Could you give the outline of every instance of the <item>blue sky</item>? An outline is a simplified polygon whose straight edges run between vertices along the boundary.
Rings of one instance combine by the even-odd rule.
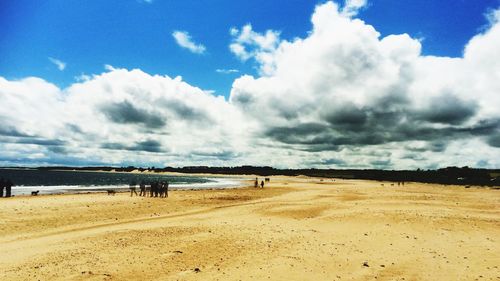
[[[229,29],[251,23],[254,31],[263,32],[268,29],[281,31],[281,38],[290,40],[296,37],[304,37],[311,28],[310,18],[315,6],[320,1],[276,0],[233,1],[213,0],[187,1],[157,0],[149,2],[136,0],[103,1],[99,0],[79,1],[62,1],[15,0],[17,1],[0,1],[0,75],[9,79],[18,79],[29,76],[41,77],[61,87],[66,87],[74,82],[76,76],[102,73],[104,64],[130,69],[137,68],[151,74],[165,74],[173,77],[180,75],[184,80],[205,90],[215,90],[217,95],[228,96],[233,80],[243,73],[256,74],[255,66],[251,61],[241,62],[227,49],[231,39]],[[359,18],[374,26],[382,35],[408,33],[413,37],[423,39],[423,55],[460,56],[467,41],[487,24],[485,14],[489,9],[498,8],[499,0],[420,0],[378,0],[372,1],[359,13]],[[205,54],[195,54],[178,46],[171,35],[174,30],[188,31],[195,42],[206,46]],[[62,72],[50,61],[49,56],[67,64]],[[215,69],[237,69],[241,73],[219,74]]]
[[[500,15],[500,0],[341,0],[319,1],[279,0],[230,1],[216,0],[181,1],[167,0],[107,0],[65,1],[12,0],[0,3],[0,165],[134,165],[138,166],[237,165],[269,165],[277,167],[424,169],[453,166],[500,168]]]

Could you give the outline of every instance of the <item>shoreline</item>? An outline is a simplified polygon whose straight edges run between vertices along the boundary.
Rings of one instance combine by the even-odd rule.
[[[108,190],[114,190],[117,192],[131,192],[128,186],[124,184],[118,185],[51,185],[33,185],[29,186],[21,185],[14,186],[12,190],[13,197],[20,196],[29,196],[32,191],[41,191],[37,196],[55,194],[69,194],[92,193],[104,193]],[[169,189],[170,191],[175,190],[196,190],[223,189],[240,188],[249,185],[250,179],[241,177],[211,177],[209,182],[197,183],[174,183],[170,184]],[[139,190],[138,185],[135,190]]]

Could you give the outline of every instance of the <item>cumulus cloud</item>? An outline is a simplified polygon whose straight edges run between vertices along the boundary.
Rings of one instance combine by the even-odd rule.
[[[278,167],[363,168],[433,168],[451,165],[500,168],[500,71],[500,23],[492,19],[490,26],[469,40],[462,57],[454,58],[421,55],[421,41],[403,33],[382,37],[374,27],[355,17],[357,11],[366,5],[366,1],[348,1],[343,7],[329,1],[317,6],[311,18],[312,29],[305,38],[282,40],[278,31],[267,30],[262,33],[253,30],[251,24],[231,29],[230,51],[243,61],[252,61],[260,71],[258,76],[242,75],[233,82],[229,101],[186,83],[181,78],[147,74],[142,71],[107,67],[104,73],[88,76],[64,90],[42,79],[33,77],[12,81],[0,77],[0,152],[0,164],[33,163],[40,164],[91,163],[151,165],[270,165]]]
[[[225,161],[231,160],[229,156],[234,156],[244,150],[246,130],[239,111],[226,102],[223,97],[216,97],[198,88],[183,82],[181,77],[171,78],[167,76],[150,75],[139,70],[132,70],[109,68],[110,70],[99,75],[94,75],[88,80],[76,83],[65,89],[61,89],[50,83],[38,78],[29,78],[18,81],[10,81],[0,77],[0,101],[4,106],[0,112],[3,121],[0,127],[0,148],[4,151],[10,151],[8,156],[39,155],[30,163],[49,163],[48,159],[59,159],[61,165],[67,157],[83,160],[76,163],[94,163],[178,165],[191,163],[192,151],[205,151],[208,147],[213,155],[226,153]],[[210,163],[222,165],[222,161],[212,157],[199,155],[195,161],[210,160]],[[6,105],[18,109],[15,114],[8,113]],[[65,149],[53,149],[57,147]]]
[[[184,31],[174,31],[172,34],[177,44],[183,48],[187,49],[193,53],[199,54],[203,54],[206,50],[206,48],[204,45],[200,44],[194,42],[188,32]]]
[[[346,16],[351,17],[357,15],[360,10],[366,6],[368,5],[367,0],[346,0],[345,3],[344,7],[342,9],[341,13]]]
[[[232,37],[232,42],[229,47],[230,51],[238,58],[243,61],[253,58],[259,62],[261,74],[270,74],[273,70],[273,63],[274,53],[278,45],[280,33],[278,31],[268,30],[263,34],[253,31],[251,24],[247,24],[240,29],[234,27],[230,29],[230,34]]]
[[[382,37],[373,27],[353,17],[359,9],[366,5],[366,1],[347,1],[343,8],[333,2],[318,5],[312,17],[313,28],[307,37],[289,41],[276,39],[271,48],[266,49],[255,47],[252,52],[245,52],[245,59],[253,59],[261,71],[261,77],[243,76],[233,82],[230,102],[247,113],[260,123],[260,136],[276,146],[283,145],[288,149],[308,151],[308,156],[335,159],[342,155],[349,166],[366,167],[400,167],[432,166],[435,161],[449,157],[445,162],[459,164],[457,160],[450,160],[462,153],[457,143],[482,147],[476,155],[467,157],[474,163],[484,158],[498,164],[493,158],[499,156],[495,136],[500,128],[500,112],[491,105],[500,104],[498,86],[498,54],[493,51],[499,47],[499,26],[496,21],[485,32],[474,37],[466,47],[462,58],[431,57],[421,55],[421,42],[405,34]],[[416,142],[422,144],[428,156],[412,163],[402,156],[407,152],[404,147]],[[250,38],[265,38],[265,34],[257,34],[248,27],[246,33],[235,28],[236,41],[243,34],[251,34]],[[383,158],[372,154],[373,151],[391,151],[391,155]],[[239,40],[247,45],[249,41]]]
[[[48,57],[49,61],[53,63],[60,71],[63,71],[66,67],[66,63],[58,59],[50,57]]]

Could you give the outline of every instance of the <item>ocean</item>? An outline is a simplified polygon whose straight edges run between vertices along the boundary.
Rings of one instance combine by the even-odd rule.
[[[203,189],[230,188],[241,187],[244,179],[217,177],[183,176],[149,173],[105,172],[69,171],[50,171],[30,169],[4,169],[0,168],[0,178],[9,179],[15,184],[12,190],[12,195],[22,195],[31,194],[31,192],[39,190],[41,194],[51,194],[97,192],[109,189],[120,190],[128,190],[129,183],[135,181],[137,184],[137,192],[139,183],[143,180],[148,184],[153,181],[169,181],[169,190],[184,189]]]

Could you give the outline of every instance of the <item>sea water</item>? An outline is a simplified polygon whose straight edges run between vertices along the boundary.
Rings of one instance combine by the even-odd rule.
[[[182,189],[198,189],[231,188],[240,187],[243,183],[243,179],[231,178],[172,175],[153,173],[102,172],[82,171],[66,171],[27,169],[0,169],[0,178],[9,179],[15,184],[12,190],[12,195],[18,195],[31,194],[31,192],[39,190],[41,194],[75,193],[88,192],[96,192],[111,189],[118,190],[127,190],[130,183],[135,182],[138,191],[138,185],[143,179],[148,186],[150,182],[157,181],[169,181],[169,190]]]

